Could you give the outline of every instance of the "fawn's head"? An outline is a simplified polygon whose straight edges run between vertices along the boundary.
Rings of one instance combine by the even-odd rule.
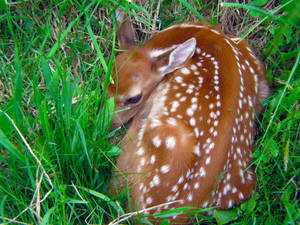
[[[179,68],[183,67],[188,60],[193,56],[196,45],[196,39],[192,38],[178,45],[173,45],[163,49],[150,46],[136,46],[136,36],[131,23],[129,19],[125,19],[124,13],[118,11],[117,20],[119,24],[118,37],[120,48],[128,51],[121,53],[116,57],[116,61],[112,71],[112,77],[115,83],[111,83],[108,88],[108,97],[116,97],[116,111],[118,115],[115,116],[113,123],[118,126],[122,123],[125,124],[139,112],[144,106],[149,96],[155,88],[164,78],[168,74]]]

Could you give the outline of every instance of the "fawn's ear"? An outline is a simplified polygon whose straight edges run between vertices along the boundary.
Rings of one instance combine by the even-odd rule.
[[[187,40],[183,43],[175,46],[173,46],[170,48],[159,50],[155,50],[150,53],[151,63],[152,69],[157,70],[157,71],[161,76],[165,76],[165,75],[174,71],[177,69],[184,67],[184,66],[190,59],[194,54],[196,46],[196,40],[194,37]]]
[[[133,28],[133,26],[131,22],[129,17],[127,16],[123,10],[119,9],[117,9],[115,13],[116,18],[117,22],[119,28],[117,33],[119,45],[120,48],[126,50],[137,45],[136,40],[136,34]]]

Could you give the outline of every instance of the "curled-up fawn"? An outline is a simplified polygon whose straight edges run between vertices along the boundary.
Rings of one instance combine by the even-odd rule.
[[[123,151],[117,160],[117,169],[114,180],[119,189],[130,188],[132,208],[140,210],[173,201],[175,203],[149,210],[151,214],[174,208],[189,206],[198,208],[215,207],[219,209],[228,209],[250,198],[256,183],[256,177],[253,169],[250,165],[254,134],[254,118],[260,104],[268,94],[268,87],[264,77],[265,69],[246,42],[237,37],[225,35],[216,27],[203,23],[186,22],[174,25],[156,34],[139,47],[135,46],[135,34],[128,19],[123,21],[124,13],[117,17],[121,24],[119,30],[120,47],[129,50],[118,55],[112,76],[115,81],[108,87],[108,95],[116,97],[116,107],[118,111],[117,124],[131,122],[121,147]],[[169,218],[174,223],[190,222],[186,215],[180,215]]]

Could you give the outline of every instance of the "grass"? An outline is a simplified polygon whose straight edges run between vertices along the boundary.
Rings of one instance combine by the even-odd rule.
[[[261,53],[260,57],[267,67],[267,76],[271,89],[270,96],[264,102],[264,110],[257,121],[258,129],[254,151],[254,162],[258,179],[257,187],[251,199],[240,206],[225,212],[219,211],[208,217],[195,215],[194,224],[206,223],[211,224],[296,224],[299,219],[299,185],[300,145],[299,141],[300,123],[299,104],[300,90],[299,47],[300,5],[297,0],[283,1],[255,1],[247,5],[231,4],[227,3],[221,6],[212,1],[156,1],[129,3],[125,1],[60,1],[18,1],[14,2],[1,0],[0,5],[0,166],[0,224],[107,224],[126,212],[124,202],[119,202],[108,194],[108,183],[116,156],[121,152],[118,146],[119,139],[111,140],[116,132],[109,130],[113,112],[112,100],[106,101],[105,90],[109,81],[109,76],[114,58],[116,29],[113,13],[117,7],[122,7],[136,16],[135,22],[141,38],[147,38],[143,31],[151,33],[185,19],[198,20],[205,18],[213,24],[220,24],[223,30],[248,38],[254,49]]]

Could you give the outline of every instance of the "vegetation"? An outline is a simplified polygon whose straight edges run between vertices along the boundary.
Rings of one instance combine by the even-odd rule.
[[[113,100],[106,101],[105,90],[109,81],[109,76],[114,58],[116,42],[116,25],[113,12],[120,6],[135,18],[135,24],[142,38],[172,24],[186,19],[195,20],[206,20],[213,24],[219,24],[224,31],[247,38],[267,67],[267,78],[271,88],[270,96],[264,102],[265,109],[257,120],[258,128],[253,156],[258,179],[257,187],[251,199],[240,206],[228,211],[215,211],[211,217],[195,215],[194,223],[241,224],[296,224],[299,219],[299,184],[300,144],[299,139],[300,125],[299,101],[300,93],[299,44],[300,12],[300,2],[296,0],[256,0],[246,4],[219,4],[215,1],[182,0],[178,1],[129,1],[103,0],[79,1],[75,0],[25,1],[0,0],[0,224],[107,224],[126,212],[124,202],[120,202],[108,193],[108,184],[116,157],[121,151],[118,147],[120,139],[111,139],[119,130],[110,131],[110,122],[113,115]],[[121,223],[132,223],[128,220]],[[161,224],[169,224],[166,220]],[[179,212],[166,212],[172,214]]]

